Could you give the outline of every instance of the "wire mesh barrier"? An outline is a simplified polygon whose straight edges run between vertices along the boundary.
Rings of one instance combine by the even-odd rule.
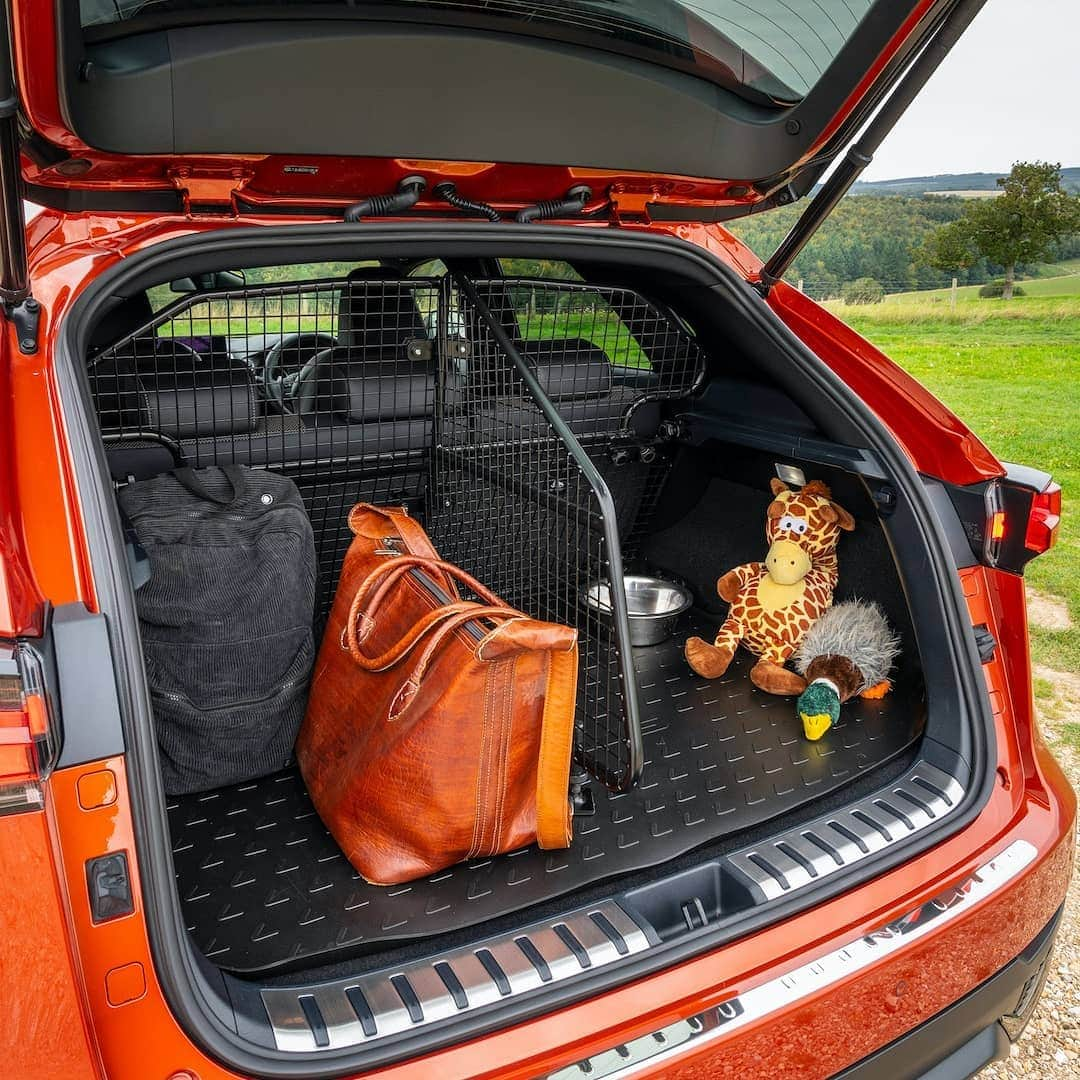
[[[704,357],[691,331],[674,312],[633,290],[585,284],[505,278],[475,283],[493,318],[510,330],[520,352],[541,377],[544,387],[577,438],[591,453],[612,495],[616,511],[623,559],[629,562],[637,555],[638,542],[648,525],[671,464],[670,450],[662,433],[660,401],[687,397],[699,386],[705,372]]]
[[[534,616],[577,626],[581,633],[581,671],[577,719],[577,758],[609,787],[620,791],[632,784],[640,767],[640,739],[621,574],[652,511],[669,466],[659,402],[691,393],[703,376],[704,360],[692,334],[674,315],[630,290],[565,282],[391,277],[385,267],[355,269],[347,279],[253,286],[189,295],[167,306],[89,360],[89,379],[113,476],[121,484],[175,467],[238,464],[281,471],[297,482],[314,528],[319,569],[318,630],[325,619],[348,544],[347,510],[357,501],[405,505],[426,525],[443,556],[463,566],[511,604]]]
[[[624,605],[622,538],[634,536],[652,507],[666,463],[651,447],[659,425],[658,398],[687,394],[700,374],[701,358],[691,337],[638,295],[624,290],[503,279],[461,282],[446,293],[446,352],[457,355],[441,376],[432,489],[432,528],[443,553],[483,580],[508,601],[535,616],[579,628],[580,666],[577,718],[578,759],[613,790],[631,785],[642,765],[635,688]],[[604,475],[629,480],[612,489]]]
[[[338,574],[351,538],[345,518],[355,501],[406,505],[422,511],[433,424],[435,383],[432,329],[436,324],[440,282],[427,279],[394,280],[359,269],[346,279],[260,286],[188,296],[162,309],[147,324],[90,360],[90,382],[115,479],[138,479],[181,463],[197,467],[237,463],[280,470],[296,482],[313,523],[319,568],[317,620],[320,629],[329,611]]]

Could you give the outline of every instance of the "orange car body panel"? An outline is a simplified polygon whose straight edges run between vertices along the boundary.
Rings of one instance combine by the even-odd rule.
[[[970,825],[916,858],[827,902],[719,949],[607,993],[379,1073],[395,1080],[441,1077],[532,1077],[689,1016],[819,956],[918,906],[1019,838],[1036,847],[1039,857],[1007,887],[915,945],[796,1006],[640,1076],[825,1076],[847,1066],[943,1009],[1012,960],[1048,922],[1064,898],[1073,858],[1075,798],[1033,724],[1022,579],[976,567],[959,574],[973,622],[991,625],[1002,646],[985,669],[996,732],[999,773],[989,803]],[[12,1077],[103,1075],[118,1080],[191,1076],[206,1080],[235,1076],[201,1052],[173,1017],[155,973],[147,929],[124,759],[119,757],[56,772],[47,784],[44,811],[0,819],[0,908],[6,932],[2,994],[19,1035],[2,1071]],[[175,235],[239,224],[229,216],[192,219],[58,214],[46,210],[29,228],[35,294],[47,314],[39,353],[23,357],[9,337],[6,343],[6,415],[15,421],[0,437],[15,467],[5,467],[0,538],[11,584],[57,603],[81,601],[94,608],[93,587],[53,370],[58,325],[83,287],[123,256]],[[953,415],[873,348],[793,290],[776,288],[771,302],[775,311],[889,422],[919,468],[963,483],[1001,474],[1001,466]],[[128,853],[136,904],[133,914],[97,925],[91,921],[84,866],[91,857],[119,851]],[[699,243],[751,278],[759,266],[750,252],[717,226],[644,227]],[[0,636],[26,632],[17,615],[28,605],[10,594],[0,608]]]
[[[914,861],[827,903],[718,950],[632,984],[517,1026],[379,1072],[389,1080],[486,1077],[524,1078],[537,1076],[704,1010],[824,954],[913,909],[1019,838],[1040,848],[1040,857],[1007,889],[887,962],[871,967],[825,993],[710,1045],[701,1053],[642,1075],[826,1077],[858,1060],[956,1001],[1017,956],[1048,922],[1064,896],[1072,868],[1075,803],[1056,762],[1040,746],[1029,786],[998,784],[988,806],[973,825]],[[122,758],[116,758],[55,774],[49,810],[61,841],[63,870],[71,906],[71,928],[87,991],[87,1002],[108,1078],[145,1080],[187,1070],[203,1080],[237,1077],[199,1052],[173,1018],[155,978],[134,862],[131,870],[137,898],[134,914],[95,926],[90,919],[83,864],[93,856],[116,851],[135,852]],[[111,805],[87,812],[78,803],[78,777],[105,768],[116,774],[118,798]],[[135,964],[145,971],[146,992],[120,1007],[109,1004],[108,973]],[[1004,760],[1012,760],[1016,740],[1007,738],[1008,711],[997,713]]]
[[[51,827],[58,819],[44,811],[0,817],[0,938],[4,943],[0,968],[0,1016],[4,1017],[3,1052],[0,1074],[10,1078],[41,1077],[87,1080],[100,1076],[98,1059],[85,1008],[79,957],[74,954],[73,920],[66,908],[66,890],[58,883]]]

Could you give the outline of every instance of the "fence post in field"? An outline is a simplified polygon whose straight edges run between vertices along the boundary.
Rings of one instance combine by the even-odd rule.
[[[797,288],[800,293],[804,293],[804,281],[801,277],[799,280],[798,278]]]
[[[952,277],[951,294],[951,306],[954,311],[956,307],[958,292],[958,281],[957,277]]]

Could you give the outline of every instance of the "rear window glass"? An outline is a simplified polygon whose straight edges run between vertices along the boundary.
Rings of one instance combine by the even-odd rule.
[[[207,0],[79,0],[83,28],[103,27],[146,17],[188,15],[188,22],[212,21],[245,6],[291,8],[301,12],[361,17],[371,15],[504,30],[584,43],[686,69],[727,85],[747,88],[779,102],[797,101],[811,89],[872,7],[875,0],[704,0],[698,4],[676,0],[547,0],[542,4],[510,0],[379,0],[358,9],[355,0],[230,0],[224,4]]]

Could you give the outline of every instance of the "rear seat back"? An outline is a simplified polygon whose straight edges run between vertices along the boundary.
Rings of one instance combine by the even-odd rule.
[[[200,354],[189,343],[169,338],[138,338],[103,358],[91,370],[91,380],[113,475],[118,479],[143,478],[168,468],[162,449],[168,448],[168,457],[174,464],[183,454],[184,444],[206,438],[234,440],[257,431],[259,408],[251,371],[245,364],[209,348]]]
[[[642,391],[615,382],[611,360],[604,351],[585,339],[567,338],[518,342],[519,352],[556,410],[576,437],[586,441],[606,441],[619,434],[630,434],[647,440],[655,434],[659,421],[659,409],[654,402],[641,402]],[[478,393],[477,424],[493,438],[503,441],[521,438],[535,438],[546,434],[547,424],[538,406],[521,386],[517,391],[497,394]]]
[[[567,338],[526,342],[521,345],[522,356],[531,367],[542,388],[576,435],[611,435],[621,431],[629,412],[632,433],[644,437],[652,437],[659,420],[658,410],[652,407],[637,416],[634,407],[642,392],[615,382],[612,363],[606,352],[587,340]]]

